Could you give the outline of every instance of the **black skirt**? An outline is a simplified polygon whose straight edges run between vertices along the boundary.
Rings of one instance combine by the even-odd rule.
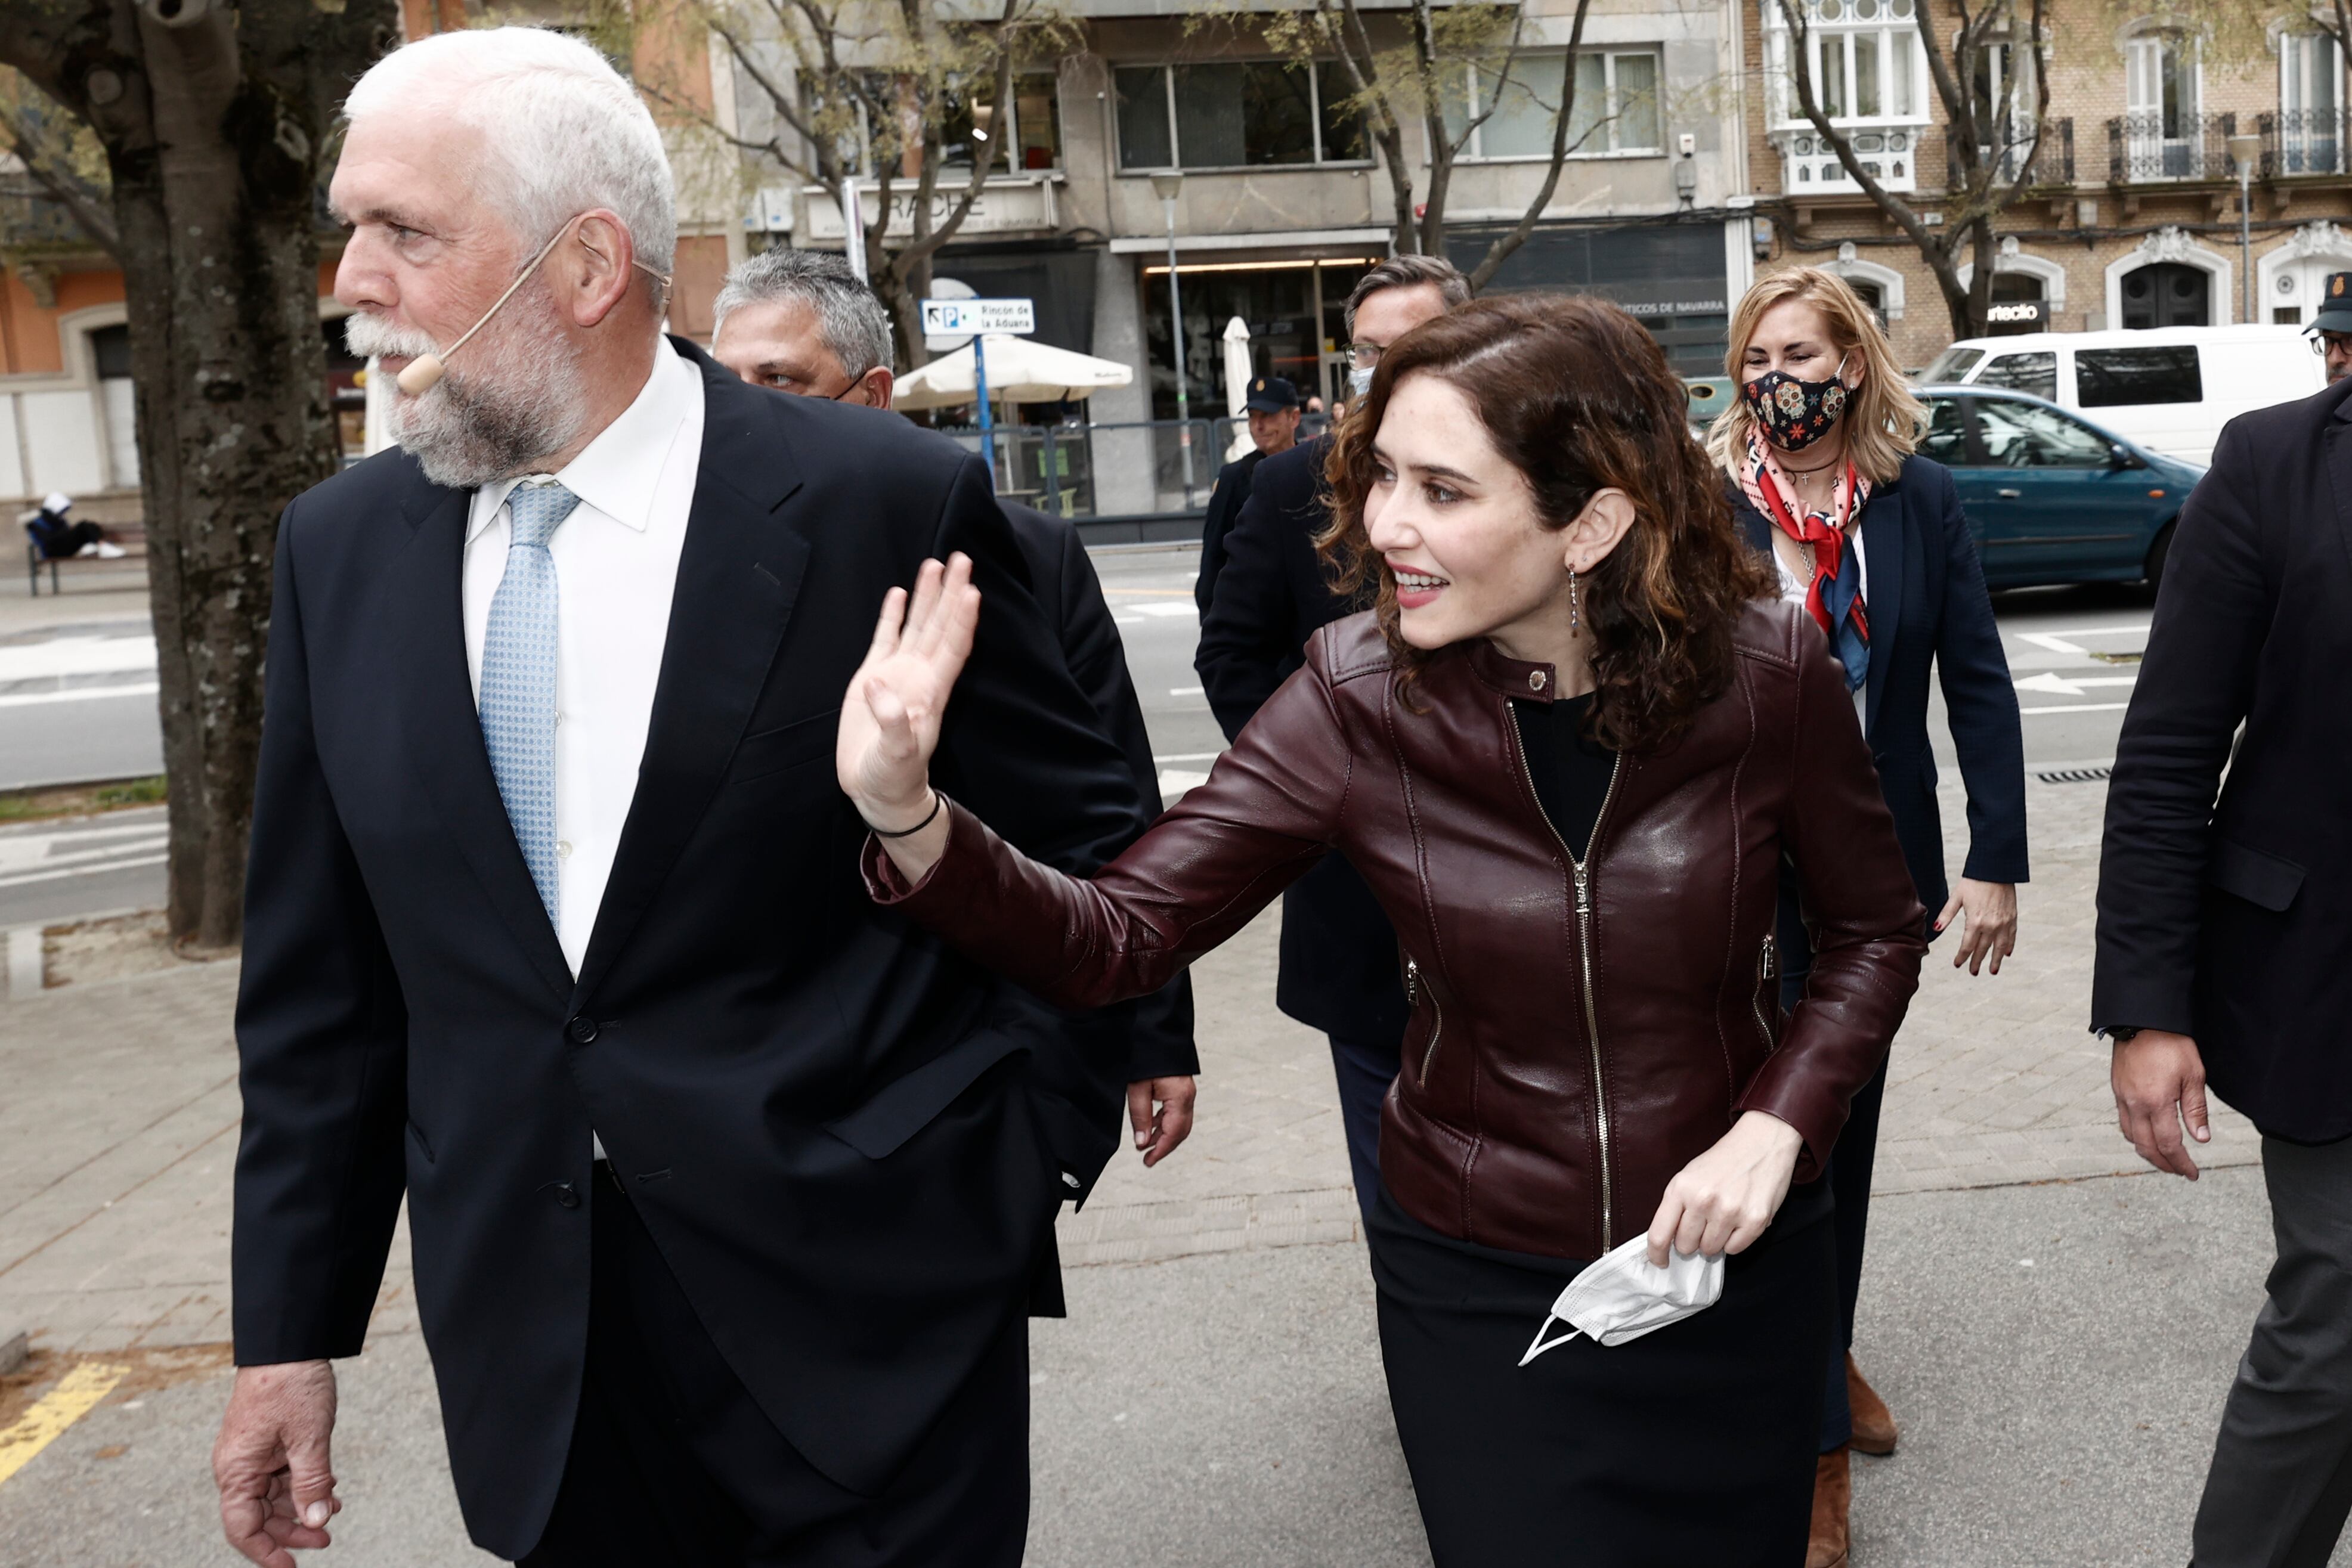
[[[1382,1351],[1393,1410],[1437,1568],[1801,1568],[1806,1554],[1824,1370],[1836,1319],[1833,1241],[1825,1191],[1798,1188],[1765,1238],[1727,1261],[1724,1294],[1713,1307],[1628,1343],[1606,1348],[1580,1336],[1521,1367],[1517,1364],[1559,1291],[1583,1262],[1481,1248],[1441,1235],[1405,1215],[1383,1188],[1369,1228]]]

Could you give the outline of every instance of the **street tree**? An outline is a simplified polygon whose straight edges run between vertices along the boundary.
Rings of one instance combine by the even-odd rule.
[[[1578,56],[1591,0],[1576,0],[1566,53],[1534,48],[1528,4],[1449,5],[1434,0],[1412,0],[1402,13],[1382,8],[1369,21],[1359,0],[1314,0],[1300,8],[1246,17],[1288,57],[1302,64],[1335,59],[1348,91],[1340,109],[1361,118],[1380,153],[1394,208],[1394,247],[1399,254],[1444,255],[1454,173],[1476,135],[1501,115],[1549,129],[1538,184],[1514,225],[1493,237],[1469,274],[1474,293],[1530,237],[1557,190],[1566,159],[1626,111],[1603,105],[1597,91],[1580,110],[1580,90],[1594,92]],[[1408,127],[1417,128],[1429,155],[1426,184],[1420,184],[1408,150]]]
[[[1007,167],[1013,152],[1002,131],[1017,68],[1056,58],[1081,37],[1076,22],[1047,0],[1001,0],[991,17],[957,0],[703,0],[698,11],[765,111],[753,131],[727,123],[686,95],[640,75],[640,87],[753,158],[755,172],[782,172],[839,196],[848,182],[873,182],[872,198],[861,197],[852,224],[870,283],[892,316],[906,370],[927,361],[918,301],[929,290],[933,257],[961,231],[992,173]]]
[[[1948,131],[1946,187],[1933,205],[1916,203],[1885,186],[1880,159],[1858,152],[1853,136],[1836,123],[1815,78],[1812,41],[1819,0],[1770,0],[1785,26],[1786,56],[1776,63],[1801,115],[1877,210],[1912,242],[1937,282],[1956,339],[1981,336],[1986,327],[1998,253],[1997,220],[2037,185],[2050,183],[2049,74],[2040,67],[2052,40],[2042,0],[1909,0],[1909,8]]]
[[[339,104],[350,83],[400,36],[392,0],[0,0],[0,61],[38,92],[10,106],[6,137],[30,174],[121,267],[125,287],[169,800],[169,925],[177,941],[218,949],[239,940],[278,514],[298,493],[332,474],[338,459],[326,399],[324,350],[318,309],[321,188]],[[79,124],[102,155],[98,167],[76,166],[60,114]]]

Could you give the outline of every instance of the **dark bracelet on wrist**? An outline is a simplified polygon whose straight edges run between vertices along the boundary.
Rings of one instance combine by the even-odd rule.
[[[893,831],[873,828],[869,823],[869,829],[877,838],[887,840],[900,839],[911,836],[928,827],[939,816],[944,806],[944,798],[938,790],[932,789],[932,809],[920,821],[909,828]]]

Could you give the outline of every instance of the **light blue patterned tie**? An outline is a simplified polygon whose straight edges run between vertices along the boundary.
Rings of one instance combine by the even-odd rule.
[[[559,584],[548,541],[578,504],[578,498],[560,484],[518,486],[509,495],[510,542],[502,578],[491,604],[481,660],[478,716],[493,772],[519,845],[551,924],[559,925],[559,862],[556,851],[556,739]]]

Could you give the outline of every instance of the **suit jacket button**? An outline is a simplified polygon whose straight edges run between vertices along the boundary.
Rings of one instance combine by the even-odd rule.
[[[571,1040],[577,1044],[585,1045],[593,1042],[598,1038],[599,1028],[595,1020],[583,1014],[571,1019],[566,1031]]]
[[[568,1181],[554,1183],[553,1189],[555,1199],[560,1206],[567,1209],[576,1209],[581,1206],[582,1198],[576,1187]]]

